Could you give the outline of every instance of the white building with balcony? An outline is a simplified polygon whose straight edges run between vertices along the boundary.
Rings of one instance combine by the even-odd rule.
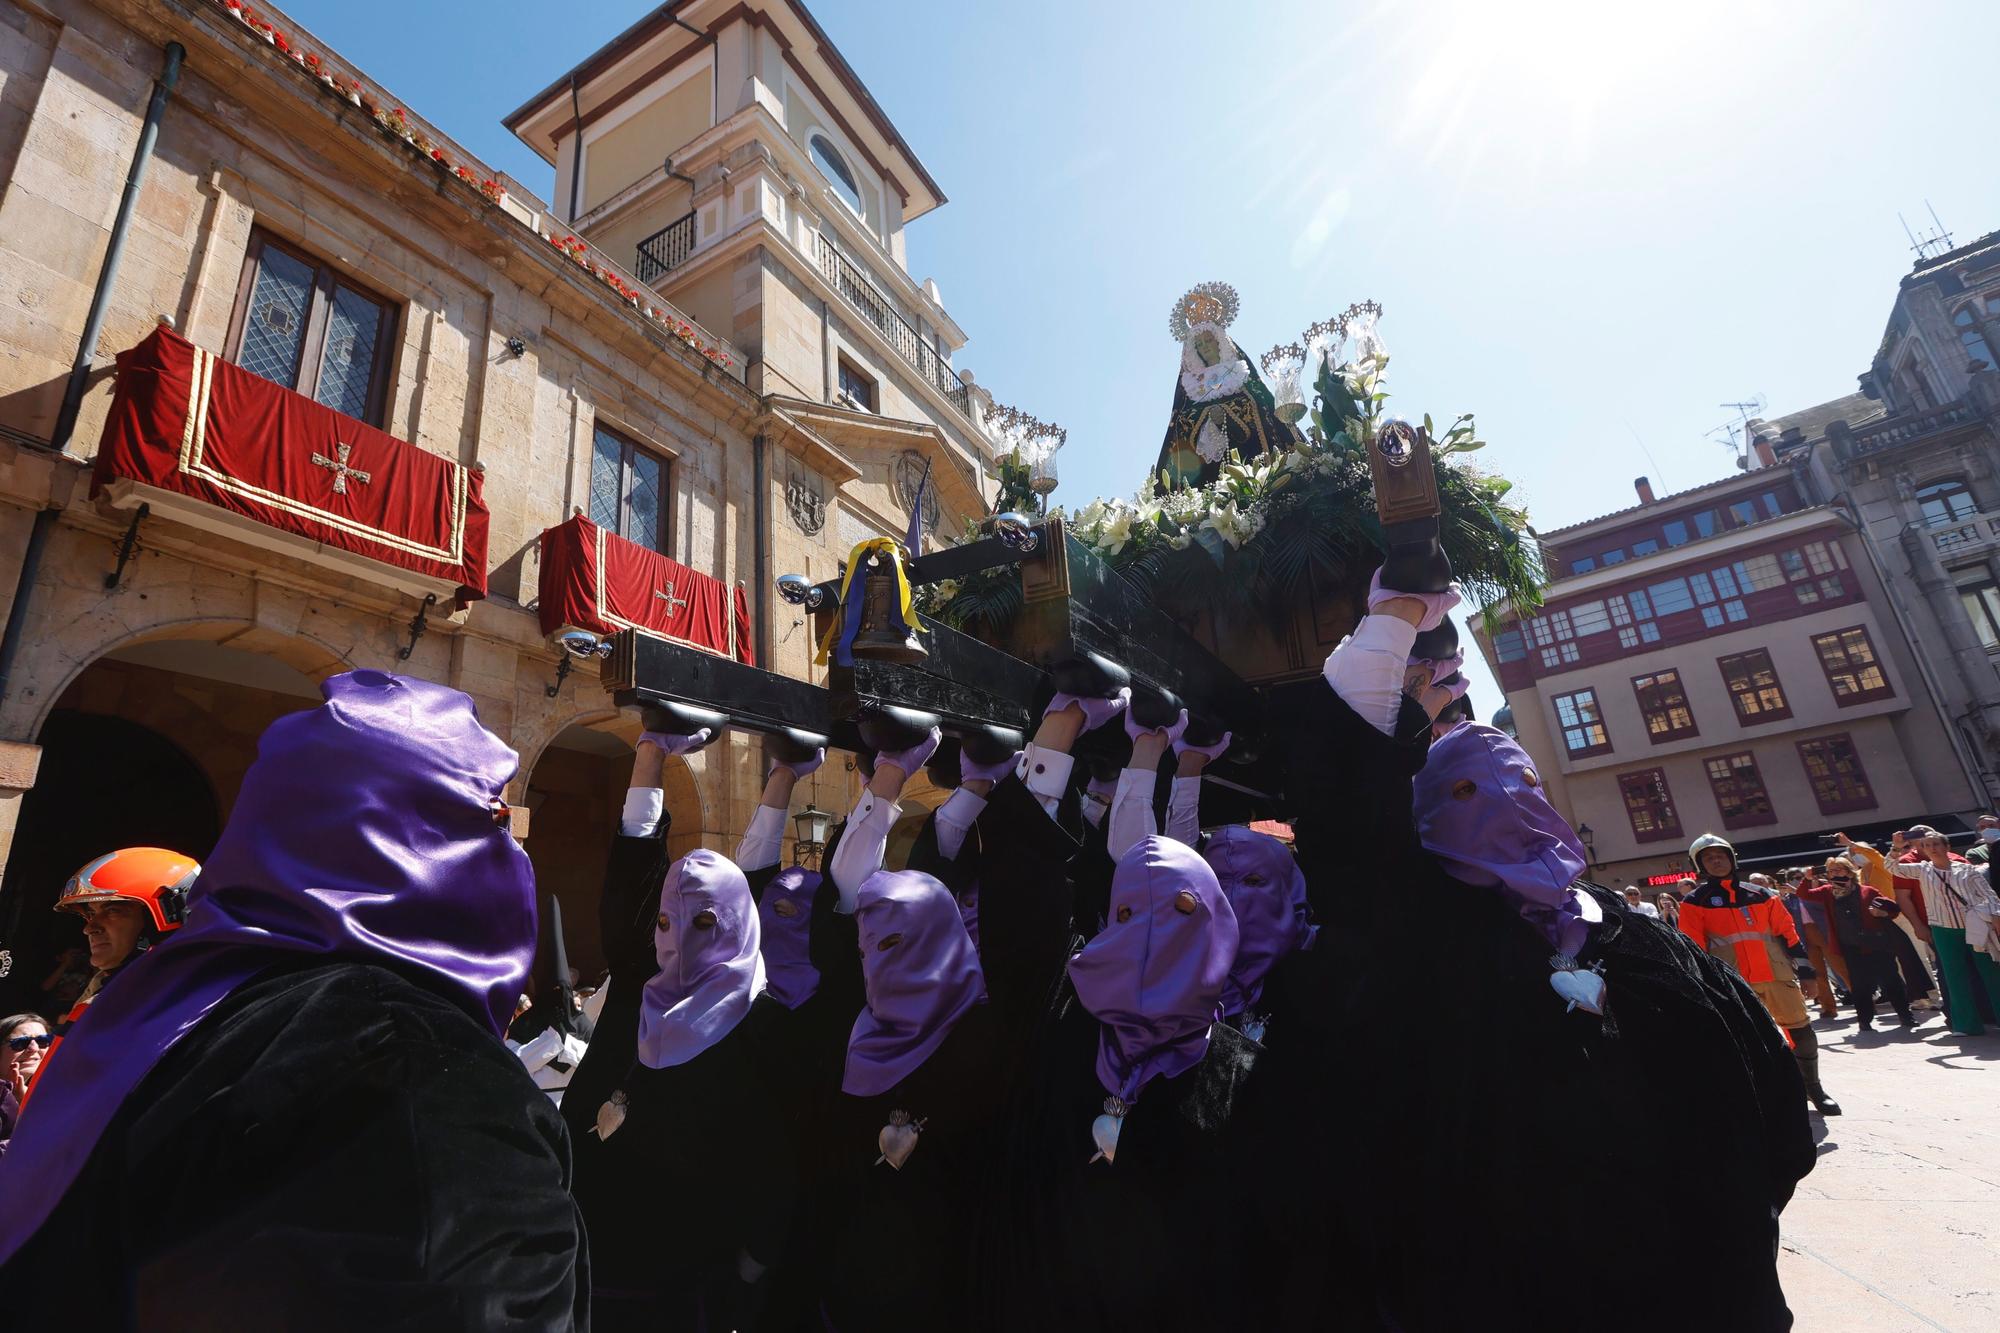
[[[659,8],[522,105],[503,122],[554,169],[553,209],[583,238],[745,353],[749,387],[768,403],[772,433],[783,437],[787,493],[805,503],[839,490],[833,548],[905,528],[915,481],[930,464],[933,492],[928,519],[981,513],[994,448],[979,424],[990,401],[953,363],[967,336],[943,306],[937,283],[912,277],[906,266],[905,227],[946,202],[935,180],[806,8],[794,0],[685,0]]]

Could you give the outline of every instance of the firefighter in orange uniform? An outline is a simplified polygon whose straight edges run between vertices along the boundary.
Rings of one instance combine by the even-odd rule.
[[[191,857],[163,848],[139,847],[118,850],[94,859],[70,878],[54,908],[80,916],[94,972],[80,999],[55,1027],[56,1039],[34,1075],[37,1082],[60,1048],[64,1035],[124,966],[182,925],[189,891],[200,872],[200,864]]]
[[[1800,982],[1816,978],[1792,917],[1778,895],[1738,879],[1733,845],[1715,834],[1704,834],[1692,843],[1689,856],[1703,877],[1684,899],[1679,920],[1680,929],[1709,954],[1734,968],[1757,994],[1790,1041],[1810,1101],[1823,1116],[1839,1115],[1840,1107],[1825,1091],[1819,1080],[1817,1042]]]

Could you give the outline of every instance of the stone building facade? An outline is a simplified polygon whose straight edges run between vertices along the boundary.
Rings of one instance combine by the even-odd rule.
[[[1948,724],[1957,760],[1976,775],[1988,810],[2000,795],[2000,491],[2000,232],[1920,261],[1901,282],[1876,355],[1860,378],[1861,392],[1789,416],[1749,424],[1753,441],[1809,475],[1820,493],[1863,532],[1889,595],[1889,608],[1909,639]]]
[[[769,590],[778,572],[828,576],[859,537],[905,529],[914,478],[930,467],[932,530],[949,534],[984,510],[994,446],[981,422],[992,401],[949,364],[965,335],[903,267],[902,226],[944,198],[811,16],[793,1],[679,3],[664,33],[649,18],[559,84],[584,123],[574,217],[565,165],[550,206],[473,155],[278,9],[208,0],[29,0],[0,10],[0,583],[9,630],[0,662],[0,934],[36,981],[68,930],[47,908],[67,874],[102,849],[149,842],[207,851],[270,719],[315,701],[320,679],[359,666],[411,673],[463,688],[523,760],[509,794],[542,883],[566,905],[571,959],[595,966],[595,889],[639,721],[613,708],[587,663],[567,673],[535,614],[543,533],[578,513],[746,594],[758,664],[810,674],[807,626]],[[92,494],[91,468],[113,392],[111,359],[165,323],[195,344],[360,415],[392,436],[481,473],[491,523],[486,598],[427,606],[403,573],[284,534],[247,535],[187,507],[144,515]],[[763,760],[755,737],[735,736],[669,768],[674,851],[732,844],[756,802]],[[109,284],[103,282],[123,190],[172,43],[184,50]],[[99,285],[106,296],[73,429],[61,429],[65,392]],[[638,244],[669,214],[698,220],[671,266],[640,258]],[[857,782],[837,755],[797,799],[839,811]],[[553,163],[568,142],[540,97],[513,121]],[[671,167],[648,161],[639,143],[673,147]],[[265,307],[293,291],[297,319]]]
[[[1741,473],[1662,499],[1641,478],[1638,505],[1540,536],[1550,579],[1545,607],[1525,618],[1501,606],[1494,632],[1476,635],[1508,698],[1496,722],[1516,730],[1572,824],[1589,827],[1599,875],[1621,885],[1683,874],[1687,841],[1707,830],[1733,838],[1749,859],[1791,864],[1824,856],[1823,834],[1839,828],[1858,837],[1925,819],[1959,833],[2000,801],[2000,367],[2000,233],[1918,262],[1901,283],[1884,335],[1858,393],[1744,427]]]
[[[1843,828],[1855,837],[1884,836],[1888,826],[1975,809],[1974,785],[1955,757],[1924,673],[1901,633],[1864,541],[1832,506],[1814,499],[1798,472],[1766,455],[1757,468],[1682,493],[1656,498],[1642,478],[1638,505],[1541,536],[1550,579],[1543,607],[1525,617],[1502,607],[1493,633],[1474,632],[1508,700],[1495,723],[1513,731],[1534,759],[1553,801],[1584,837],[1600,880],[1615,886],[1664,882],[1687,871],[1692,838],[1711,830],[1733,840],[1746,862],[1809,860],[1826,855],[1823,832]]]

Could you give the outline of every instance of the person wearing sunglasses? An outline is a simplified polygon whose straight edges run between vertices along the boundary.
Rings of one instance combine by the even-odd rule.
[[[48,1022],[36,1013],[19,1013],[0,1020],[0,1154],[4,1154],[7,1141],[11,1138],[19,1112],[20,1100],[40,1065],[53,1039]]]
[[[1845,857],[1832,857],[1825,862],[1824,882],[1799,891],[1801,897],[1824,907],[1849,970],[1850,993],[1857,1010],[1859,1031],[1872,1030],[1877,988],[1905,1028],[1913,1027],[1916,1021],[1910,1009],[1909,996],[1897,966],[1895,917],[1901,911],[1895,899],[1864,883],[1855,864]]]

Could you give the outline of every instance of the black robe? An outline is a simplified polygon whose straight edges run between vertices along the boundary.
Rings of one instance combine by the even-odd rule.
[[[1672,930],[1591,887],[1606,917],[1579,958],[1605,965],[1607,1016],[1568,1010],[1549,984],[1551,947],[1494,888],[1460,883],[1418,845],[1408,787],[1429,743],[1422,713],[1407,703],[1395,737],[1383,737],[1321,685],[1315,750],[1340,762],[1313,772],[1297,833],[1322,934],[1287,972],[1293,1027],[1272,1070],[1279,1100],[1319,1107],[1318,1130],[1299,1141],[1283,1279],[1293,1294],[1282,1328],[1319,1328],[1317,1308],[1356,1304],[1381,1326],[1408,1333],[1469,1328],[1557,1330],[1779,1330],[1791,1326],[1775,1274],[1776,1215],[1815,1158],[1798,1074],[1783,1040],[1747,986]],[[1669,1236],[1700,1259],[1670,1282],[1643,1282],[1595,1256],[1607,1236]],[[1360,1283],[1359,1292],[1333,1290],[1313,1276],[1327,1255],[1342,1260],[1334,1281]]]
[[[576,1165],[575,1196],[591,1231],[594,1280],[600,1289],[598,1323],[608,1327],[617,1320],[620,1301],[642,1302],[658,1289],[653,1279],[656,1256],[648,1240],[649,1223],[659,1205],[642,1174],[625,1169],[629,1147],[620,1147],[621,1137],[642,1138],[647,1132],[644,1120],[628,1121],[608,1145],[592,1133],[600,1107],[623,1085],[636,1060],[638,1015],[644,986],[658,970],[653,940],[661,887],[671,860],[667,851],[668,820],[664,817],[653,836],[613,838],[599,906],[600,942],[608,967],[609,993],[600,1012],[593,1038],[564,1095],[561,1113],[570,1131]]]
[[[1051,820],[1022,782],[1011,775],[997,784],[945,881],[976,879],[980,895],[980,954],[989,1000],[966,1012],[922,1065],[885,1093],[867,1098],[835,1091],[818,1117],[813,1194],[814,1277],[827,1317],[839,1333],[927,1333],[969,1326],[972,1273],[985,1261],[978,1251],[981,1217],[1004,1142],[1005,1118],[1018,1065],[1049,1003],[1070,943],[1071,900],[1065,867],[1076,852],[1072,800]],[[898,1109],[927,1122],[914,1151],[900,1170],[878,1163],[878,1135]],[[858,937],[854,917],[830,914],[824,936],[816,916],[814,939],[844,945],[853,971],[838,984],[860,984]]]
[[[577,1196],[596,1248],[596,1324],[601,1331],[757,1327],[788,1243],[799,1174],[794,1012],[761,995],[735,1029],[706,1051],[682,1065],[652,1070],[637,1058],[638,1021],[645,986],[658,972],[655,936],[660,891],[669,867],[666,818],[652,835],[614,839],[600,907],[600,928],[612,986],[589,1049],[564,1098],[564,1112],[577,1146]],[[621,1089],[627,1096],[625,1120],[606,1141],[593,1132],[600,1107]],[[766,1276],[745,1283],[738,1253],[746,1254]],[[760,893],[776,867],[746,877]]]
[[[51,1217],[1,1271],[7,1327],[25,1330],[370,1330],[586,1329],[589,1323],[589,1279],[583,1225],[570,1196],[568,1139],[555,1108],[491,1031],[412,975],[369,963],[317,961],[276,968],[234,990],[169,1051],[121,1105]]]
[[[1309,1127],[1261,1098],[1262,1048],[1226,1025],[1216,1024],[1201,1062],[1184,1073],[1151,1081],[1124,1118],[1113,1161],[1096,1161],[1092,1125],[1107,1097],[1094,1065],[1100,1026],[1065,981],[1013,1101],[1004,1156],[988,1187],[993,1200],[983,1219],[975,1326],[997,1333],[1020,1329],[1057,1329],[1096,1333],[1207,1333],[1211,1330],[1269,1328],[1278,1294],[1269,1281],[1270,1197],[1288,1135]]]

